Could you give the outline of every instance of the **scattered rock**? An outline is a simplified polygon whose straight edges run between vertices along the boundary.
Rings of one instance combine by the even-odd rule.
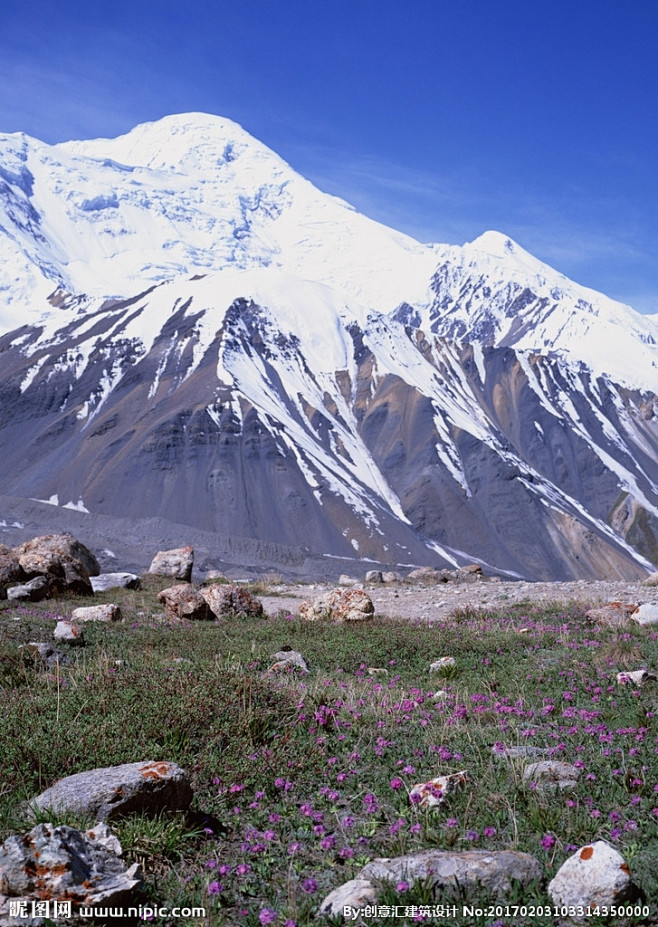
[[[545,788],[556,788],[563,789],[575,787],[580,776],[580,770],[570,764],[559,761],[547,760],[531,764],[524,769],[524,779],[534,782],[540,787]]]
[[[283,650],[273,654],[272,658],[276,661],[270,668],[268,672],[275,672],[290,671],[296,668],[300,669],[303,673],[309,673],[309,669],[303,657],[299,652],[292,650]]]
[[[450,656],[444,656],[430,664],[430,673],[437,672],[455,667],[456,667],[456,661],[454,657]]]
[[[406,582],[417,584],[435,584],[440,582],[447,581],[448,571],[438,570],[431,567],[423,567],[413,570],[404,577]]]
[[[460,567],[458,572],[467,574],[478,575],[483,575],[482,567],[478,564],[470,564]]]
[[[211,569],[207,571],[205,576],[205,580],[213,582],[228,582],[227,577],[219,570],[215,569]]]
[[[37,602],[49,597],[51,590],[50,584],[46,576],[36,576],[27,583],[16,585],[7,589],[7,598],[10,600],[25,600],[33,602]]]
[[[415,784],[411,789],[409,795],[411,802],[421,808],[436,807],[444,802],[447,796],[462,788],[468,781],[468,772],[464,770],[460,772],[434,778],[426,782]]]
[[[517,745],[508,747],[502,744],[495,744],[492,748],[492,753],[500,758],[511,759],[524,758],[542,756],[548,754],[548,749],[531,746]]]
[[[374,887],[368,879],[358,878],[347,882],[332,891],[323,901],[320,907],[320,914],[342,916],[345,908],[360,909],[368,905],[373,905],[376,901],[376,892]]]
[[[245,618],[256,617],[264,617],[264,610],[261,602],[247,590],[235,584],[213,584],[213,585],[201,587],[200,593],[215,618],[221,619],[229,617],[241,617]]]
[[[203,595],[187,582],[168,588],[158,593],[158,601],[164,605],[167,618],[171,620],[213,620],[213,615]]]
[[[110,589],[118,588],[139,589],[141,585],[141,578],[135,574],[128,572],[116,572],[114,573],[106,573],[91,577],[91,583],[94,593],[106,591]]]
[[[58,621],[54,631],[54,639],[57,641],[66,642],[74,646],[84,646],[84,637],[82,629],[77,625],[69,621]]]
[[[358,579],[345,574],[341,574],[339,578],[338,582],[340,586],[354,586],[360,583]]]
[[[29,802],[30,809],[51,810],[57,813],[69,812],[81,815],[95,815],[97,820],[104,822],[129,813],[139,813],[155,815],[165,811],[186,811],[192,801],[192,791],[188,775],[182,768],[171,762],[144,761],[82,772],[59,780],[51,787]]]
[[[302,602],[299,608],[299,616],[305,620],[312,621],[325,619],[337,622],[370,620],[374,615],[374,606],[372,600],[362,589],[334,589],[314,599]]]
[[[564,906],[604,906],[619,905],[633,898],[635,890],[631,878],[629,867],[617,850],[604,841],[601,840],[583,847],[566,860],[548,886],[548,893],[555,905]]]
[[[40,536],[25,543],[14,549],[21,565],[28,575],[43,574],[51,572],[61,558],[70,558],[79,562],[89,576],[97,576],[100,572],[100,566],[94,554],[83,544],[71,535],[66,534]]]
[[[637,604],[624,604],[618,601],[611,601],[599,607],[590,609],[585,613],[585,617],[591,621],[605,626],[616,627],[627,623],[633,613],[637,608]]]
[[[383,575],[381,571],[375,570],[370,571],[366,572],[364,581],[370,583],[383,583]]]
[[[445,690],[438,690],[432,694],[432,698],[436,701],[446,701],[449,697],[449,693]]]
[[[70,827],[45,823],[36,826],[28,834],[9,836],[0,849],[0,923],[21,923],[18,919],[5,920],[9,912],[9,900],[13,898],[49,901],[53,899],[71,901],[74,905],[73,912],[78,905],[93,906],[98,904],[127,905],[135,903],[136,893],[141,883],[138,864],[127,868],[119,858],[121,847],[118,841],[102,823],[87,832],[81,832]],[[43,923],[38,918],[31,923]]]
[[[647,625],[652,625],[658,623],[658,605],[649,603],[641,604],[632,614],[631,619],[642,626]]]
[[[180,581],[191,582],[194,556],[194,548],[190,546],[165,551],[161,551],[156,554],[149,568],[148,573],[169,576]]]
[[[403,576],[399,572],[393,571],[386,571],[382,573],[382,579],[383,583],[387,584],[394,583],[401,583],[403,580]]]
[[[25,573],[20,565],[18,558],[9,548],[4,548],[7,553],[0,552],[0,588],[7,584],[20,582],[26,579]]]
[[[28,655],[35,663],[38,659],[46,669],[51,670],[63,665],[69,665],[71,661],[70,657],[59,650],[49,643],[43,642],[29,642],[20,648],[23,653]]]
[[[619,685],[623,685],[632,684],[636,686],[641,686],[646,682],[652,680],[656,680],[656,675],[644,669],[633,671],[624,671],[617,673],[616,680]]]
[[[120,607],[115,604],[104,604],[93,606],[79,607],[73,610],[71,616],[73,621],[84,622],[92,621],[105,622],[118,621],[122,620],[122,613]]]
[[[658,586],[658,571],[651,573],[645,580],[643,580],[641,584],[644,586],[648,586],[652,587],[654,586]]]
[[[388,671],[386,668],[374,667],[367,668],[367,673],[371,676],[388,676]]]
[[[541,879],[542,871],[539,862],[530,854],[509,850],[496,851],[472,850],[461,852],[431,850],[401,857],[376,859],[366,865],[356,878],[334,890],[325,898],[320,907],[320,913],[342,915],[345,905],[357,909],[376,903],[376,890],[373,883],[379,881],[394,882],[405,881],[411,884],[417,880],[433,890],[434,898],[469,900],[476,898],[484,892],[502,901],[506,901],[514,885],[524,888]]]

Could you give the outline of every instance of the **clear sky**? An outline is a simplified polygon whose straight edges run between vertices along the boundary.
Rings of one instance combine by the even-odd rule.
[[[508,234],[528,250],[574,279],[647,312],[658,311],[658,0],[375,0],[0,0],[0,132],[22,131],[48,142],[115,135],[170,113],[204,110],[234,119],[322,189],[347,199],[364,213],[423,240],[461,244],[492,228]]]

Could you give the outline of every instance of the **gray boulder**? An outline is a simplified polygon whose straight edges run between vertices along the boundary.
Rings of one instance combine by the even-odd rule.
[[[138,575],[128,572],[117,572],[115,573],[106,573],[91,577],[91,583],[94,593],[106,591],[110,589],[118,588],[139,589],[141,585],[141,581]]]
[[[157,552],[147,572],[153,574],[169,576],[180,581],[191,582],[194,557],[194,548],[190,546]]]
[[[25,543],[14,549],[14,553],[18,558],[20,565],[28,575],[44,574],[53,571],[53,566],[63,557],[68,557],[80,562],[88,575],[92,576],[100,574],[100,566],[94,554],[83,544],[71,535],[66,534],[40,536]]]
[[[143,813],[156,815],[164,811],[186,811],[192,801],[192,791],[188,774],[176,764],[163,761],[144,761],[82,772],[62,779],[28,803],[31,809],[52,809],[55,813],[68,812],[83,815],[94,815],[96,819],[104,822],[129,813]]]
[[[366,572],[364,581],[368,583],[378,584],[383,582],[383,575],[381,571],[377,570],[373,570]]]
[[[76,624],[69,621],[58,621],[53,633],[54,640],[70,644],[72,646],[84,646],[85,643],[82,629]]]
[[[646,603],[641,605],[632,613],[631,618],[634,622],[643,626],[648,625],[653,625],[658,623],[658,604]]]
[[[35,577],[26,583],[13,586],[7,589],[7,600],[23,600],[33,602],[37,602],[49,597],[51,590],[51,586],[49,581],[46,576],[41,575]]]
[[[291,649],[280,651],[272,655],[272,659],[276,662],[269,668],[269,672],[281,672],[292,671],[296,668],[308,675],[309,669],[301,653]]]
[[[460,852],[428,850],[402,857],[375,859],[364,867],[355,878],[336,889],[325,898],[320,907],[320,913],[342,915],[344,905],[357,909],[376,902],[376,882],[422,881],[434,890],[435,897],[450,898],[456,892],[465,900],[478,897],[483,891],[503,901],[508,897],[514,883],[524,887],[542,878],[540,863],[530,854],[509,850],[498,851],[474,850]]]
[[[212,620],[213,615],[203,595],[187,582],[163,590],[158,595],[158,599],[164,606],[167,617],[171,620]]]
[[[0,924],[18,923],[22,921],[7,918],[10,908],[9,901],[14,898],[49,901],[53,899],[72,902],[72,914],[80,905],[91,906],[100,904],[125,905],[134,903],[141,881],[137,863],[127,868],[119,858],[121,847],[118,841],[102,823],[83,833],[71,827],[45,823],[36,826],[27,834],[10,836],[0,848]],[[32,923],[43,923],[40,919]]]
[[[262,603],[247,590],[238,585],[232,584],[214,584],[200,588],[200,593],[215,617],[221,619],[229,617],[263,617],[264,613]]]
[[[636,604],[622,603],[618,601],[611,601],[595,608],[590,609],[585,613],[585,617],[590,621],[603,626],[614,627],[622,626],[627,624],[632,614],[637,610]]]
[[[572,765],[561,761],[546,760],[528,765],[524,770],[524,778],[528,781],[533,781],[541,788],[553,788],[566,789],[575,787],[580,776],[580,770]]]
[[[374,617],[374,605],[369,596],[362,589],[341,589],[337,588],[321,595],[312,600],[306,600],[299,606],[299,614],[304,620],[315,621],[324,619],[337,622],[369,620]]]
[[[548,886],[548,893],[555,906],[602,906],[621,905],[625,902],[632,899],[636,890],[632,883],[630,870],[628,865],[618,851],[605,841],[600,840],[590,845],[584,846],[566,860]]]

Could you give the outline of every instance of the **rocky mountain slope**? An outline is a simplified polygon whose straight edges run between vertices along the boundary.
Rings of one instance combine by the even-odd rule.
[[[359,214],[342,201],[322,194],[270,151],[229,121],[192,113],[141,126],[122,138],[48,146],[24,136],[0,136],[0,457],[5,495],[71,506],[90,517],[160,518],[223,538],[249,539],[328,558],[365,558],[386,564],[485,564],[489,570],[533,579],[628,578],[644,575],[658,557],[658,322],[565,279],[497,232],[462,247],[420,244]]]

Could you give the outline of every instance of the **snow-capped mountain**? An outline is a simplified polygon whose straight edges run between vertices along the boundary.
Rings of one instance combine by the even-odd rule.
[[[5,494],[57,501],[90,513],[147,519],[157,516],[225,537],[250,538],[333,557],[362,557],[384,563],[462,563],[476,560],[504,573],[549,578],[641,575],[658,559],[658,322],[568,280],[494,231],[465,246],[424,245],[368,219],[340,200],[323,194],[237,125],[216,117],[191,113],[140,126],[122,138],[47,145],[23,136],[0,136],[0,460]]]

